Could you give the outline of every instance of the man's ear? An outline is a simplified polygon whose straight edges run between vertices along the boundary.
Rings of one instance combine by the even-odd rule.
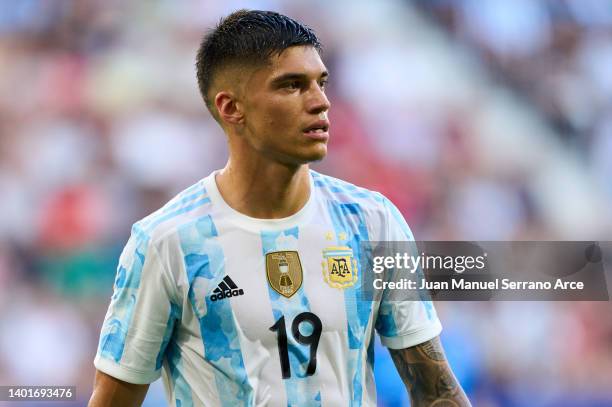
[[[214,99],[214,103],[219,115],[220,119],[224,122],[232,124],[242,124],[244,120],[244,116],[240,104],[232,92],[222,91],[217,93]]]

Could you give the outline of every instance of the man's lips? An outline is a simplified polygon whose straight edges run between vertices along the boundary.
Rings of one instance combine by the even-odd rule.
[[[306,127],[302,132],[308,137],[315,140],[327,140],[329,137],[328,129],[329,131],[329,122],[326,120],[319,120]]]

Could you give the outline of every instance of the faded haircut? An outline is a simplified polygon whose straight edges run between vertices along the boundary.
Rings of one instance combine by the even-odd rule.
[[[321,45],[313,30],[306,26],[284,15],[270,11],[251,10],[241,9],[220,20],[219,24],[204,36],[197,53],[196,61],[197,79],[200,92],[210,112],[216,119],[214,104],[210,97],[209,92],[214,80],[219,73],[229,66],[248,67],[256,67],[266,64],[273,55],[278,55],[288,48],[294,46],[311,46],[320,52]]]

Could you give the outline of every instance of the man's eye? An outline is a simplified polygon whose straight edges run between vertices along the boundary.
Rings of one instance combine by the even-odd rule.
[[[289,89],[293,89],[291,90],[299,89],[300,87],[300,83],[297,81],[290,81],[292,82],[288,82],[286,86]]]
[[[320,80],[320,85],[319,85],[323,91],[326,87],[328,83],[328,80],[322,80],[321,82]]]

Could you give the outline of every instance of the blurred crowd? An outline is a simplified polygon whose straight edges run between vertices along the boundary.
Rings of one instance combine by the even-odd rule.
[[[193,58],[202,34],[225,14],[242,7],[278,10],[313,26],[324,44],[323,58],[330,72],[332,138],[328,158],[314,166],[317,170],[384,193],[402,210],[418,240],[557,240],[608,239],[612,223],[612,7],[600,0],[316,1],[306,3],[276,0],[226,1],[22,0],[4,3],[0,9],[0,293],[0,383],[77,385],[81,404],[90,395],[99,329],[110,297],[118,255],[128,237],[131,224],[162,205],[182,189],[225,164],[225,136],[207,112],[197,90]],[[612,404],[612,320],[609,303],[448,303],[436,304],[444,326],[442,338],[456,373],[477,406],[600,406]],[[379,351],[376,366],[380,406],[406,405],[407,400],[387,353]],[[165,405],[158,384],[151,390],[146,406]]]
[[[609,158],[612,154],[612,66],[612,9],[609,2],[596,0],[518,0],[509,2],[502,0],[465,0],[459,1],[436,0],[432,1],[418,1],[419,7],[453,36],[453,40],[468,48],[503,82],[517,92],[523,100],[539,113],[561,139],[572,147],[588,165],[588,169],[608,196],[612,197],[612,166]]]

